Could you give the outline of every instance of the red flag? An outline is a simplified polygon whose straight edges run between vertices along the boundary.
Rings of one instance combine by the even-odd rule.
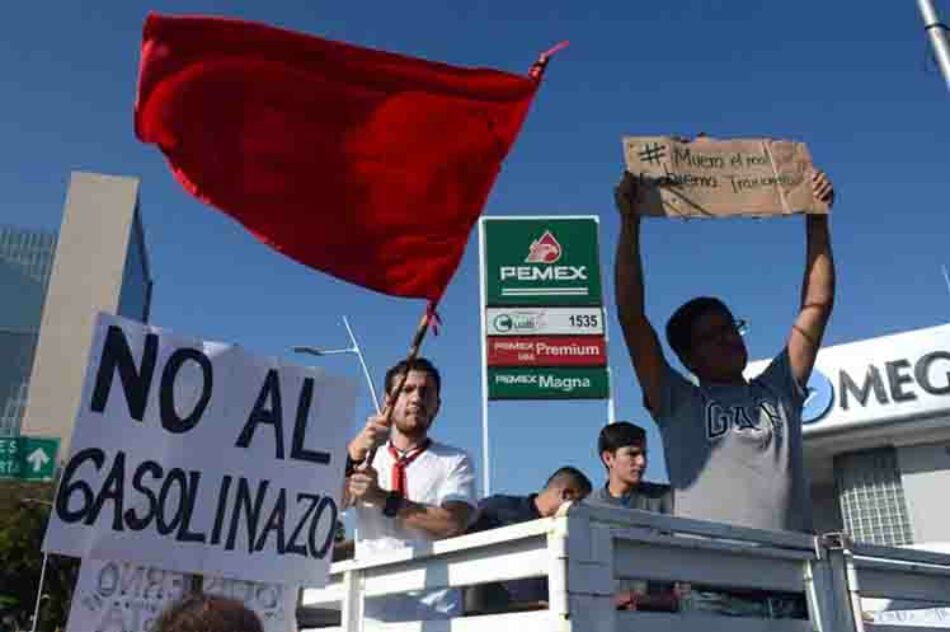
[[[472,226],[481,211],[498,172],[522,124],[539,82],[539,65],[526,77],[488,69],[466,69],[322,39],[258,24],[220,18],[152,16],[145,23],[135,118],[136,135],[144,142],[156,144],[166,156],[177,179],[190,193],[237,219],[259,239],[301,263],[383,293],[438,301],[456,268]]]

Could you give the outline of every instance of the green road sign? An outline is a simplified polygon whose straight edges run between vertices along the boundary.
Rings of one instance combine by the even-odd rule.
[[[602,298],[598,237],[598,224],[595,217],[569,218],[540,217],[536,218],[483,218],[482,245],[486,306],[601,306]]]
[[[530,367],[490,367],[488,371],[488,396],[489,400],[508,399],[605,399],[609,397],[609,386],[608,373],[606,367],[558,367],[552,368]]]
[[[53,479],[55,471],[56,459],[60,440],[56,438],[20,436],[0,438],[0,479],[13,479],[33,481],[48,481]]]

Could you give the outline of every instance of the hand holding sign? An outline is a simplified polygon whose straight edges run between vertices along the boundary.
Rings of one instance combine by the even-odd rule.
[[[825,172],[821,171],[817,171],[812,174],[812,189],[814,198],[819,201],[827,205],[829,211],[834,203],[834,191],[832,183]]]
[[[700,137],[691,141],[670,136],[624,137],[624,153],[627,170],[637,178],[642,190],[627,202],[631,212],[641,215],[685,217],[705,217],[742,216],[759,217],[799,213],[828,214],[828,202],[813,190],[810,180],[814,170],[807,147],[802,143],[764,138],[721,140]]]

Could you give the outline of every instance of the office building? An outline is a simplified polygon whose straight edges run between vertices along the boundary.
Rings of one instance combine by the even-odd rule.
[[[96,314],[101,311],[120,315],[144,322],[148,320],[152,290],[152,282],[138,204],[138,179],[78,172],[71,176],[40,320],[30,376],[27,403],[20,429],[22,434],[59,437],[61,441],[60,459],[65,456],[82,389]]]
[[[0,364],[0,436],[17,435],[26,404],[27,390],[47,287],[56,245],[56,236],[54,232],[0,226],[0,292],[3,298],[0,302],[0,356],[4,360]]]
[[[950,325],[943,325],[822,348],[818,355],[803,415],[804,450],[818,532],[846,531],[857,541],[883,545],[910,546],[940,550],[950,544],[950,505],[947,501],[950,484]],[[765,367],[763,362],[750,366],[750,374]]]

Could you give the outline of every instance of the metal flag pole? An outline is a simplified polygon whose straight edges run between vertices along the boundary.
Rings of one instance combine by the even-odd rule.
[[[918,0],[918,5],[924,24],[925,29],[934,50],[934,54],[948,88],[950,90],[950,45],[947,34],[950,29],[947,24],[941,22],[931,0]]]

